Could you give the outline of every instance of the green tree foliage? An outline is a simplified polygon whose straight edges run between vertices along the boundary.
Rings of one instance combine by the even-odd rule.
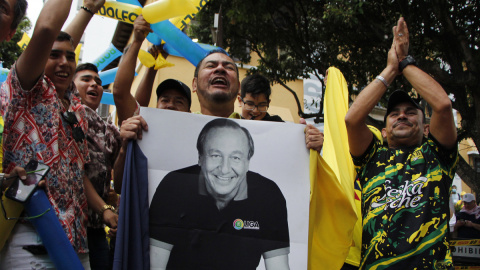
[[[31,27],[31,21],[25,16],[17,28],[17,31],[9,42],[4,42],[0,43],[0,60],[3,61],[3,68],[10,68],[19,56],[23,50],[16,44],[22,39],[23,33],[28,31]]]
[[[308,78],[311,74],[321,79],[328,67],[335,66],[341,70],[346,79],[352,94],[356,93],[374,79],[386,65],[386,57],[392,41],[392,28],[400,16],[404,16],[410,31],[410,54],[416,58],[419,67],[434,77],[455,99],[453,106],[462,116],[459,140],[471,138],[477,146],[480,145],[480,76],[479,72],[480,2],[476,0],[434,0],[430,1],[388,0],[371,1],[353,0],[321,1],[317,0],[211,0],[201,13],[197,15],[198,24],[193,27],[193,31],[201,42],[211,43],[211,27],[213,23],[213,14],[218,12],[221,6],[223,17],[223,47],[228,48],[229,52],[244,63],[248,63],[250,51],[259,55],[260,59],[258,69],[268,76],[270,80],[283,84],[299,77]],[[477,178],[474,171],[461,157],[457,171],[464,181],[476,191],[480,193],[480,174]],[[400,88],[410,91],[411,87],[403,77],[398,77],[388,91]]]

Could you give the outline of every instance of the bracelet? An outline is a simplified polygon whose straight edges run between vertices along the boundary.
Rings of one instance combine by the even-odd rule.
[[[81,6],[80,8],[86,11],[92,15],[93,16],[95,14],[92,10],[85,6]]]
[[[389,86],[388,82],[385,80],[385,78],[380,75],[379,75],[375,78],[378,79],[380,81],[388,88]]]
[[[106,204],[102,207],[102,208],[99,214],[100,214],[100,215],[103,220],[103,213],[108,209],[115,213],[115,208],[113,206]]]

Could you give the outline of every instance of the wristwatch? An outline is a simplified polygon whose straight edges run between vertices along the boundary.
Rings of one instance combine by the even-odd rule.
[[[414,58],[412,56],[408,55],[399,63],[399,71],[402,72],[403,72],[404,68],[408,66],[409,65],[415,65],[416,67],[416,62]]]
[[[115,208],[113,206],[106,204],[102,207],[100,214],[99,212],[100,216],[101,216],[103,217],[103,213],[108,209],[109,209],[113,212],[115,213]]]

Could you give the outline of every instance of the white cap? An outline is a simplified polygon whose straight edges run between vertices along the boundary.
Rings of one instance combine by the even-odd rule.
[[[475,201],[475,197],[474,195],[470,193],[467,193],[463,195],[463,201],[468,203],[472,201]]]

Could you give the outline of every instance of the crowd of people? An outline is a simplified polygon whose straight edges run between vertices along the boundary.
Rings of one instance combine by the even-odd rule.
[[[6,177],[16,175],[23,181],[26,177],[25,165],[31,160],[39,160],[51,167],[40,187],[44,188],[61,225],[85,269],[110,269],[111,257],[107,237],[115,238],[118,216],[115,207],[108,199],[111,179],[118,194],[121,190],[128,141],[141,139],[149,124],[139,115],[141,106],[148,106],[157,70],[149,68],[133,96],[131,92],[138,52],[148,33],[153,31],[140,14],[135,21],[132,43],[121,60],[113,88],[120,128],[103,120],[96,112],[103,93],[102,83],[95,65],[87,63],[76,66],[75,48],[91,18],[104,4],[106,0],[86,0],[72,22],[61,32],[70,10],[72,0],[48,0],[41,11],[29,44],[12,67],[0,93],[1,103],[0,109],[5,124],[2,141],[3,167]],[[457,137],[450,99],[439,83],[417,66],[414,58],[409,55],[409,34],[406,22],[401,17],[393,30],[393,39],[384,70],[356,97],[345,118],[349,146],[361,186],[363,230],[359,269],[452,269],[453,265],[448,243],[449,200],[458,157]],[[227,118],[284,122],[279,116],[268,114],[271,90],[269,80],[260,74],[249,75],[240,83],[238,68],[233,59],[223,50],[212,50],[196,66],[191,88],[183,82],[173,79],[166,79],[156,87],[157,108],[191,113],[192,92],[197,94],[201,114],[220,117],[207,125],[200,135],[198,144],[199,164],[170,173],[154,195],[150,216],[151,235],[150,244],[151,266],[161,269],[192,269],[198,261],[189,260],[190,256],[198,258],[196,242],[188,237],[181,243],[172,239],[173,215],[194,219],[199,212],[213,207],[212,219],[236,201],[259,199],[257,186],[269,190],[271,207],[265,210],[265,215],[286,216],[285,200],[272,181],[248,170],[248,163],[253,153],[253,142],[249,133],[235,122]],[[34,228],[22,213],[0,253],[0,269],[32,269],[32,265],[49,268],[54,266],[46,253],[34,254],[24,246],[43,246]],[[290,269],[288,262],[289,244],[288,223],[280,231],[263,237],[269,241],[239,242],[256,250],[251,269],[256,268],[262,255],[267,269]],[[389,86],[399,76],[403,76],[433,110],[428,125],[424,109],[404,91],[398,89],[389,96],[382,134],[386,144],[374,135],[366,124],[367,116],[379,102]],[[464,206],[457,214],[455,229],[461,238],[480,238],[480,209],[473,194],[465,194],[462,199]],[[26,10],[27,0],[0,0],[0,42],[11,39]],[[301,119],[300,123],[305,125],[305,143],[307,148],[321,153],[324,133]],[[231,148],[222,138],[234,141],[237,168],[210,160],[204,151],[214,151],[231,156]],[[215,171],[228,174],[228,170],[240,171],[224,190],[216,188]],[[178,174],[187,174],[192,196],[178,193],[177,182]],[[196,208],[174,209],[164,202],[168,199],[192,202]],[[241,114],[234,112],[234,105],[237,100],[242,108]],[[152,53],[167,56],[161,48],[155,48]],[[215,265],[218,269],[229,268],[229,263]],[[9,181],[2,181],[2,191],[10,185]],[[199,194],[213,199],[207,201],[197,198]],[[107,235],[104,225],[110,228]]]

